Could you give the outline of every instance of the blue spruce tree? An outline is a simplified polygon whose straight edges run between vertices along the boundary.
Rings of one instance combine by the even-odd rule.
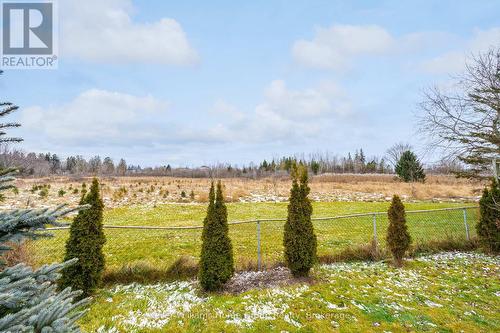
[[[75,322],[84,312],[80,309],[88,302],[88,298],[74,303],[75,298],[81,295],[81,291],[73,291],[69,288],[58,292],[55,281],[60,277],[60,271],[64,268],[74,264],[76,260],[70,261],[60,264],[46,265],[37,270],[33,270],[22,263],[12,267],[5,267],[5,262],[0,260],[0,332],[80,332]],[[19,242],[26,238],[34,238],[48,235],[42,231],[48,225],[61,225],[55,220],[75,210],[66,208],[65,204],[52,209],[20,209],[5,211],[0,211],[0,259],[10,249],[7,244],[11,242]],[[12,182],[16,171],[12,169],[0,170],[0,193],[13,187]],[[21,141],[21,139],[4,137],[6,128],[19,127],[18,123],[0,123],[0,143]],[[5,116],[16,110],[17,106],[10,103],[0,103],[0,117]]]

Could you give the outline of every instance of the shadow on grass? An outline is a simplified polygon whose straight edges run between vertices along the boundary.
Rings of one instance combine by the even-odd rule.
[[[118,270],[105,272],[103,279],[104,284],[110,285],[115,284],[127,284],[135,282],[144,284],[169,281],[193,279],[197,277],[198,273],[198,264],[192,257],[182,256],[171,265],[167,267],[157,267],[145,262],[141,262],[123,266]],[[319,256],[317,261],[321,264],[329,264],[338,262],[370,261],[372,262],[390,260],[391,258],[390,254],[385,247],[377,246],[373,242],[371,243],[348,247],[337,254],[328,254]],[[407,257],[415,257],[424,254],[429,254],[447,251],[471,251],[479,249],[479,245],[476,238],[469,241],[461,238],[450,237],[443,240],[420,242],[412,245],[407,254]],[[237,272],[246,271],[257,271],[257,263],[249,260],[235,264]],[[263,263],[263,270],[267,271],[284,265],[284,262]]]
[[[412,257],[424,254],[429,254],[441,252],[454,251],[472,251],[480,249],[479,242],[477,238],[473,238],[469,241],[465,239],[453,237],[449,237],[443,240],[435,240],[423,242],[418,243],[411,247],[409,251],[408,256]]]
[[[118,270],[105,272],[103,279],[104,284],[126,284],[134,282],[139,283],[154,283],[164,281],[183,280],[195,278],[198,273],[198,265],[196,261],[190,257],[184,256],[180,256],[173,264],[166,268],[160,267],[156,267],[146,262],[142,262],[131,265],[124,265]]]
[[[369,261],[378,261],[383,259],[387,257],[386,250],[376,246],[375,242],[370,242],[372,243],[353,246],[349,246],[337,254],[328,254],[319,256],[318,259],[319,263],[324,264],[329,264],[337,262]]]
[[[372,243],[348,247],[337,254],[330,254],[319,256],[318,261],[323,264],[329,264],[337,262],[370,261],[378,261],[387,260],[391,258],[390,252],[385,247],[377,246],[373,241]],[[476,238],[469,240],[453,237],[447,237],[446,239],[440,240],[434,240],[416,243],[411,246],[407,254],[408,257],[414,257],[419,255],[450,251],[471,251],[479,249],[479,244]]]

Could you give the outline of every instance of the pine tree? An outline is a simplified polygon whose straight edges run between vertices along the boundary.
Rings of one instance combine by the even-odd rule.
[[[399,268],[402,264],[403,258],[405,253],[408,249],[411,242],[411,238],[408,232],[406,223],[405,208],[398,195],[394,195],[388,211],[389,225],[387,230],[386,243],[393,256],[395,264]]]
[[[303,276],[307,276],[317,258],[317,241],[313,226],[311,219],[312,211],[312,205],[308,197],[310,190],[308,186],[308,178],[307,169],[301,165],[299,167],[295,164],[293,168],[292,177],[292,185],[288,208],[288,216],[284,228],[284,246],[285,262],[295,277]]]
[[[310,164],[311,169],[314,175],[317,175],[319,172],[321,167],[320,163],[314,160],[312,160]]]
[[[110,175],[114,174],[115,170],[115,166],[112,159],[109,157],[105,157],[102,164],[102,170],[106,175]]]
[[[234,273],[234,265],[231,241],[228,234],[227,211],[224,201],[221,182],[219,181],[217,185],[217,193],[215,194],[214,184],[211,185],[209,196],[209,202],[202,235],[202,246],[200,264],[199,280],[202,287],[205,291],[212,291],[219,290],[225,282],[229,280]]]
[[[73,291],[69,288],[57,293],[55,281],[59,278],[61,269],[72,265],[75,261],[70,261],[60,264],[46,265],[35,271],[23,263],[12,267],[5,267],[5,262],[0,258],[0,332],[80,332],[75,323],[77,319],[83,315],[82,307],[90,301],[85,299],[75,303],[74,299],[80,295],[80,291]],[[19,242],[25,239],[51,235],[42,232],[48,225],[61,226],[57,219],[76,210],[68,209],[64,204],[53,209],[20,209],[5,211],[0,211],[0,256],[11,250],[7,243],[14,242]],[[15,169],[0,170],[0,191],[5,191],[14,187],[11,183],[14,179]],[[20,126],[16,123],[1,123],[0,128],[4,129],[0,134],[0,143],[9,142],[20,142],[21,138],[5,138],[5,129]],[[17,106],[10,103],[0,103],[0,118],[16,110]]]
[[[364,173],[365,171],[366,162],[366,158],[362,148],[360,150],[360,156],[359,158],[361,166],[360,165],[361,169],[361,172]]]
[[[88,303],[90,299],[84,299],[78,302],[73,301],[81,295],[81,291],[73,291],[69,287],[58,293],[55,283],[60,276],[61,270],[74,264],[76,260],[68,261],[61,264],[46,265],[35,271],[25,264],[20,264],[5,269],[3,260],[0,260],[0,332],[80,332],[75,323],[84,313],[81,308]],[[11,249],[6,243],[35,237],[50,236],[49,234],[40,232],[48,225],[61,226],[57,219],[74,211],[76,209],[68,209],[64,204],[53,209],[23,209],[0,212],[0,254],[2,255]],[[5,190],[13,187],[7,184],[12,181],[14,170],[5,170],[0,173],[0,190]]]
[[[425,181],[425,174],[422,165],[415,154],[407,149],[401,156],[395,167],[395,171],[397,174],[404,182]]]
[[[476,226],[477,233],[480,241],[485,248],[494,252],[500,252],[500,191],[498,181],[493,180],[490,191],[486,188],[484,189],[482,197],[480,201],[480,219]]]
[[[100,284],[104,268],[105,260],[102,249],[105,242],[105,237],[102,226],[103,214],[103,204],[100,195],[98,178],[94,178],[89,192],[82,199],[80,203],[91,206],[87,209],[79,212],[70,227],[70,235],[66,245],[66,251],[65,260],[70,260],[74,258],[79,258],[76,264],[66,268],[62,271],[63,275],[59,282],[61,288],[70,287],[84,291],[82,296],[87,296],[92,294],[96,287]]]

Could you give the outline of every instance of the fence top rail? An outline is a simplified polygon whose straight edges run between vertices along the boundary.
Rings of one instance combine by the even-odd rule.
[[[157,230],[188,230],[203,229],[203,225],[195,226],[171,226],[167,227],[163,226],[136,226],[132,225],[128,226],[108,225],[103,225],[103,228],[112,229],[122,229]],[[388,212],[370,212],[368,213],[360,213],[345,215],[341,215],[330,217],[321,217],[311,218],[311,220],[316,221],[334,220],[339,219],[358,217],[373,216],[385,215]],[[258,219],[235,221],[228,222],[229,225],[248,224],[253,224],[263,222],[281,222],[286,221],[286,218],[264,218],[262,219]],[[422,210],[416,210],[406,211],[406,214],[445,211],[449,211],[471,209],[475,209],[479,206],[466,206],[462,207],[455,207],[434,209]],[[43,229],[49,231],[70,229],[69,225],[68,226],[52,227]]]

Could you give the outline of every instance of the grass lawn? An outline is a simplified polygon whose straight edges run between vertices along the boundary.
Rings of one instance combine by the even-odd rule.
[[[500,258],[474,253],[450,252],[419,257],[408,261],[402,269],[396,269],[383,262],[371,263],[339,263],[315,267],[312,274],[315,282],[311,284],[297,284],[261,290],[253,290],[240,294],[201,294],[195,281],[181,281],[151,285],[132,284],[111,286],[100,291],[92,305],[90,311],[80,322],[84,330],[103,332],[296,332],[423,332],[500,332]]]
[[[106,257],[106,274],[121,272],[140,267],[160,272],[165,271],[181,256],[188,256],[197,261],[201,245],[201,230],[139,230],[105,229],[107,240],[104,250]],[[189,205],[168,204],[150,208],[131,206],[105,210],[104,223],[110,225],[135,225],[172,226],[201,225],[206,212],[206,206],[202,204]],[[337,253],[349,246],[369,243],[373,235],[372,216],[346,219],[314,222],[318,240],[318,255]],[[461,237],[465,236],[462,211],[428,213],[408,216],[409,229],[415,242],[433,239],[442,239],[449,235]],[[256,265],[257,256],[256,224],[230,226],[230,230],[237,266],[243,268]],[[262,218],[286,218],[287,203],[231,203],[227,205],[229,221]],[[33,259],[36,266],[43,264],[61,261],[64,254],[64,247],[68,234],[67,230],[53,231],[54,237],[33,241],[28,245],[32,248]],[[384,202],[313,202],[314,217],[334,216],[365,212],[386,211],[389,203]],[[261,224],[261,238],[263,263],[270,265],[282,260],[282,244],[283,222],[268,222]],[[407,210],[434,209],[438,208],[463,206],[463,204],[421,202],[406,204]],[[387,221],[386,216],[379,216],[377,237],[383,247],[384,237]],[[474,211],[469,211],[468,216],[472,235],[476,217]],[[141,271],[139,275],[147,275]]]

